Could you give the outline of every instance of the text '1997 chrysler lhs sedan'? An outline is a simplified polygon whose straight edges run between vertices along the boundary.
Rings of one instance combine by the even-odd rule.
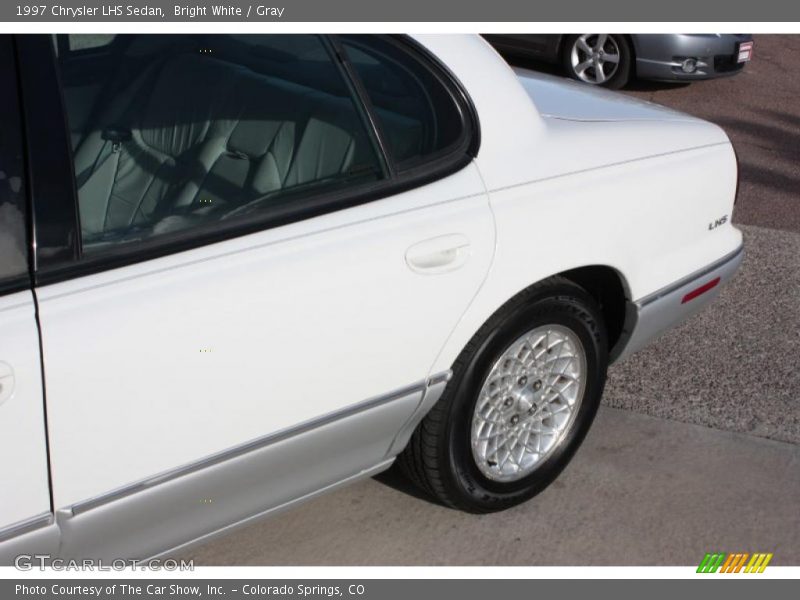
[[[499,511],[530,498],[553,481],[576,452],[597,411],[609,363],[624,358],[710,301],[734,273],[742,257],[742,235],[730,222],[738,181],[734,150],[721,128],[666,108],[512,69],[478,36],[242,35],[0,36],[0,443],[3,492],[0,496],[0,557],[5,564],[20,554],[149,558],[165,555],[343,484],[380,472],[396,462],[416,483],[441,503],[471,512]]]

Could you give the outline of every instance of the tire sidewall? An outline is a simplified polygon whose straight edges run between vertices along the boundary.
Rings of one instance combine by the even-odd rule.
[[[578,289],[567,287],[560,293],[552,288],[546,296],[529,300],[523,305],[509,311],[485,334],[472,358],[456,377],[445,439],[449,461],[448,478],[473,502],[475,511],[500,510],[518,503],[536,494],[552,482],[565,467],[583,440],[595,416],[605,381],[606,357],[605,336],[592,300]],[[581,405],[569,430],[558,446],[533,473],[515,482],[498,482],[487,479],[478,469],[471,450],[471,424],[480,389],[492,366],[503,352],[527,331],[547,323],[565,326],[576,334],[585,350],[587,378]]]

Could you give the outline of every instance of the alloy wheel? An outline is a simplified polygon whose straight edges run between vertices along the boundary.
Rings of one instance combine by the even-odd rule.
[[[576,76],[582,81],[595,85],[602,85],[615,76],[621,59],[620,45],[613,35],[605,34],[582,34],[574,41],[570,54],[570,64]]]
[[[517,481],[532,473],[559,445],[572,425],[584,394],[587,368],[586,354],[578,336],[568,328],[554,324],[535,328],[519,338],[506,349],[493,365],[483,383],[474,409],[471,427],[471,443],[473,458],[480,472],[490,480],[501,482]]]

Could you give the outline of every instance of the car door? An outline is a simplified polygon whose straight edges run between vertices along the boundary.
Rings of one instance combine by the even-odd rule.
[[[562,36],[553,34],[486,34],[485,38],[489,43],[501,50],[523,54],[532,58],[554,62],[559,59],[559,47]]]
[[[430,373],[435,358],[487,274],[494,247],[494,229],[483,183],[471,159],[478,133],[467,102],[447,73],[408,40],[303,36],[180,36],[167,59],[160,39],[158,58],[111,106],[112,118],[85,132],[75,154],[82,248],[78,258],[39,264],[37,276],[53,466],[53,491],[67,553],[90,547],[107,555],[152,554],[390,464],[392,441],[418,407],[432,380],[442,381],[448,373]],[[81,173],[81,151],[88,147],[96,156],[92,170]],[[133,211],[131,206],[143,186],[150,195]],[[348,60],[348,51],[361,57],[357,65]]]
[[[11,36],[0,36],[0,112],[3,116],[3,124],[0,128],[0,458],[0,479],[3,483],[0,495],[0,564],[10,564],[15,556],[24,552],[47,552],[57,548],[57,539],[50,502],[43,393],[41,379],[41,367],[35,305],[29,274],[23,151]]]

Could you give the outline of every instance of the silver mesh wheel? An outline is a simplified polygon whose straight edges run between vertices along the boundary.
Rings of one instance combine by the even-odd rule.
[[[561,442],[573,423],[584,394],[587,368],[585,351],[579,338],[571,329],[558,325],[546,325],[532,330],[515,340],[493,365],[480,390],[473,415],[471,429],[471,444],[473,457],[481,473],[490,480],[501,482],[516,481],[532,473],[553,451]]]

